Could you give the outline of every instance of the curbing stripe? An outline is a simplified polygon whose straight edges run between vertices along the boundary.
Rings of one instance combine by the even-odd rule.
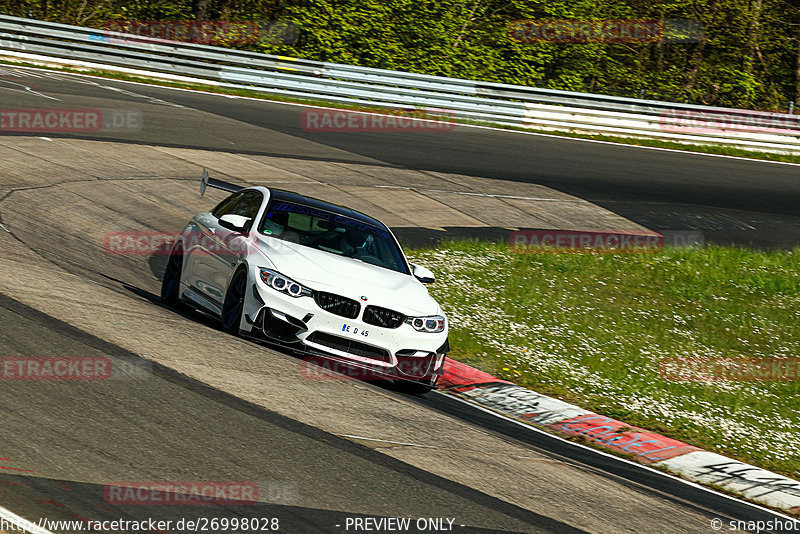
[[[567,403],[526,389],[517,385],[509,384],[507,385],[490,385],[486,387],[473,388],[461,395],[465,398],[486,407],[512,416],[526,422],[543,426],[589,414],[589,411]],[[457,388],[452,390],[461,393]]]
[[[440,378],[437,385],[440,389],[445,388],[460,391],[466,391],[485,384],[506,384],[513,385],[511,382],[499,379],[489,374],[457,361],[446,357],[444,365],[444,373]]]
[[[439,385],[439,390],[524,423],[549,430],[566,437],[579,437],[603,449],[629,455],[637,462],[664,468],[689,480],[703,484],[718,486],[732,493],[760,503],[796,514],[800,512],[800,482],[781,475],[722,456],[658,434],[605,417],[579,407],[508,382],[446,357]]]
[[[653,433],[637,427],[631,427],[622,422],[594,414],[546,425],[547,427],[563,435],[574,436],[581,436],[602,447],[619,452],[634,455],[636,460],[645,463],[655,463],[691,452],[700,450],[700,449],[673,439]]]
[[[699,450],[677,458],[667,460],[657,463],[675,472],[681,474],[692,480],[707,484],[714,484],[734,493],[744,496],[752,500],[785,510],[793,511],[800,508],[800,482],[788,478],[711,452]]]

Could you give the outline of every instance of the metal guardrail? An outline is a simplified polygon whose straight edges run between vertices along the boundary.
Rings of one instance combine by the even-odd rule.
[[[0,55],[31,59],[41,57],[62,64],[94,65],[111,70],[132,70],[150,76],[206,81],[216,86],[247,89],[294,97],[402,109],[435,109],[461,119],[550,130],[563,130],[637,137],[650,137],[688,142],[726,144],[763,150],[800,153],[800,116],[590,94],[428,75],[330,63],[149,38],[110,31],[0,15]]]

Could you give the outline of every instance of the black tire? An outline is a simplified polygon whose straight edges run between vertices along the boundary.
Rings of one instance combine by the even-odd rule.
[[[238,269],[232,278],[226,294],[222,309],[222,326],[223,330],[233,335],[239,335],[239,328],[243,312],[245,295],[247,282],[247,273],[245,269]]]
[[[173,307],[179,303],[179,296],[181,277],[183,262],[183,250],[181,245],[176,245],[170,253],[162,280],[161,293],[161,298],[162,302]]]

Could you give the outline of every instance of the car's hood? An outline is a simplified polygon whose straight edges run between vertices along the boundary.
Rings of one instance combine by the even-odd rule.
[[[431,315],[442,314],[438,304],[428,293],[424,285],[412,276],[365,263],[351,258],[344,257],[266,236],[257,235],[258,252],[268,261],[259,266],[272,268],[296,281],[316,290],[331,292],[357,300],[366,297],[367,303],[395,310],[406,315]]]

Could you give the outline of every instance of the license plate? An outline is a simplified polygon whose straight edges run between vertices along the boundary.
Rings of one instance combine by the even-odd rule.
[[[369,331],[358,327],[353,325],[343,324],[342,331],[353,335],[357,335],[365,337],[369,337]]]

